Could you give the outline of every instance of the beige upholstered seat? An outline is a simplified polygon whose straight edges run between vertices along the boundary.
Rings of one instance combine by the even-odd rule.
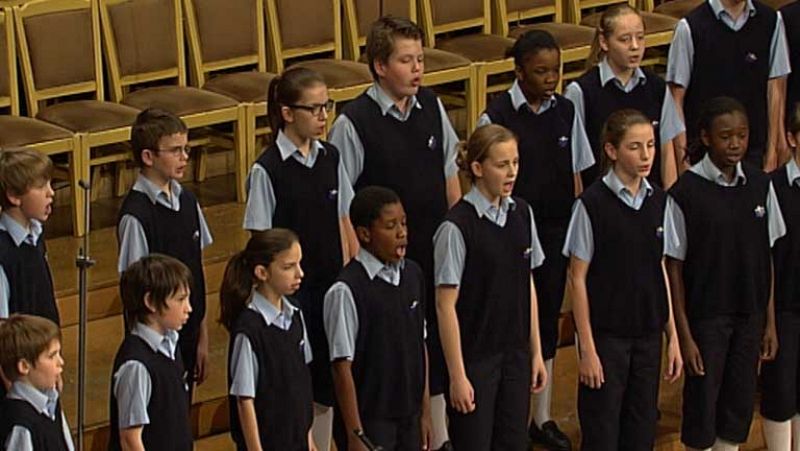
[[[649,35],[659,33],[671,33],[679,20],[669,15],[641,11],[640,13],[644,21],[646,33]],[[602,13],[596,13],[583,17],[580,24],[591,27],[598,28]]]
[[[688,13],[701,4],[706,0],[672,0],[662,3],[654,8],[654,12],[672,17],[678,19],[685,17]]]

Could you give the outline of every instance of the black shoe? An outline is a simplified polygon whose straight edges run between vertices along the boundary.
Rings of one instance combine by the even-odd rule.
[[[452,445],[450,441],[446,441],[441,447],[433,451],[454,451],[453,445]]]
[[[571,443],[569,439],[558,427],[554,421],[549,421],[544,423],[540,430],[533,421],[528,432],[533,444],[541,446],[551,451],[572,451]]]

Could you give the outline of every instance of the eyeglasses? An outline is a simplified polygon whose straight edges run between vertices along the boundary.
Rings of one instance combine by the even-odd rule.
[[[326,103],[322,104],[305,105],[295,104],[287,105],[291,108],[298,109],[310,112],[313,116],[322,116],[323,110],[326,114],[332,112],[334,107],[334,101],[329,99]]]
[[[168,153],[174,156],[181,156],[184,152],[187,156],[191,155],[192,150],[190,146],[186,145],[187,146],[177,146],[172,148],[164,149],[158,149],[158,152]]]

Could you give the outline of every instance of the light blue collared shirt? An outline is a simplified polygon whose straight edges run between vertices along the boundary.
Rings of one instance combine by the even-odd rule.
[[[591,219],[581,199],[577,199],[574,204],[562,254],[567,257],[573,256],[585,262],[591,262],[594,250],[594,239]],[[653,192],[653,188],[646,178],[643,179],[638,191],[635,195],[625,186],[614,171],[610,169],[602,178],[603,183],[612,191],[623,204],[635,210],[640,210],[645,201]]]
[[[684,214],[678,203],[669,195],[666,203],[664,231],[665,254],[678,260],[684,261],[688,248],[688,241]],[[731,187],[747,183],[747,178],[742,169],[741,163],[737,164],[733,181],[728,182],[722,172],[715,166],[707,153],[702,160],[691,167],[690,171],[720,186]],[[786,234],[786,227],[773,185],[770,180],[765,206],[770,246],[774,245],[775,241]]]
[[[799,168],[796,161],[793,157],[786,165],[787,169],[787,175],[789,186],[794,184],[800,186],[800,181],[797,179],[800,179],[800,166]]]
[[[277,204],[274,188],[272,181],[266,169],[261,164],[257,163],[252,166],[248,177],[246,187],[248,194],[243,227],[248,230],[266,230],[272,228],[272,222]],[[312,141],[308,158],[303,155],[281,129],[276,137],[276,144],[283,161],[291,157],[307,168],[313,168],[320,152],[326,152],[325,147],[317,140]],[[348,209],[354,195],[353,190],[340,157],[337,169],[337,178],[338,182],[337,191],[329,194],[331,199],[336,196],[339,218],[348,216]]]
[[[364,146],[352,122],[346,115],[342,114],[337,117],[329,133],[329,141],[339,149],[342,161],[351,184],[355,185],[363,171],[365,154]],[[449,178],[457,175],[458,169],[456,162],[457,148],[459,140],[451,124],[445,108],[441,101],[437,99],[438,107],[442,121],[442,127],[444,162],[444,177]],[[433,106],[422,105],[415,96],[411,96],[405,112],[400,111],[389,96],[378,84],[374,84],[366,90],[366,95],[378,104],[384,116],[389,115],[401,122],[406,121],[413,110]]]
[[[354,299],[351,289],[346,283],[340,281],[333,284],[324,297],[323,320],[329,345],[331,362],[343,358],[352,361],[355,354],[355,344],[359,329],[359,321]],[[400,286],[401,272],[405,264],[404,259],[395,264],[384,263],[361,246],[355,258],[364,268],[370,280],[374,280],[376,277],[393,286]]]
[[[434,235],[434,281],[437,286],[443,285],[460,286],[466,260],[466,244],[460,229],[453,222],[444,220]],[[474,185],[473,188],[462,198],[474,207],[478,217],[484,217],[501,227],[505,226],[509,210],[516,207],[516,202],[510,197],[505,197],[501,199],[499,208],[491,203]],[[529,206],[531,234],[530,241],[531,245],[530,268],[533,269],[541,265],[545,258],[539,239],[533,213]]]
[[[31,405],[35,411],[53,421],[61,421],[65,442],[69,451],[73,451],[74,447],[70,433],[70,429],[63,411],[61,413],[61,418],[56,418],[56,409],[59,397],[58,391],[54,388],[43,392],[24,382],[17,381],[13,383],[6,398],[24,401]],[[34,451],[31,433],[28,429],[20,425],[14,425],[8,437],[3,445],[3,449],[9,451]]]
[[[118,227],[118,239],[120,244],[118,262],[118,272],[122,273],[133,263],[150,253],[144,229],[138,219],[131,215],[124,215],[120,220]],[[171,195],[157,186],[147,178],[140,174],[131,190],[145,193],[153,204],[157,203],[174,211],[180,211],[180,195],[183,189],[181,185],[175,180],[170,180],[170,187]],[[199,237],[202,250],[214,242],[199,203],[197,207],[199,222]]]
[[[142,362],[135,360],[130,360],[123,363],[114,375],[113,389],[118,407],[118,427],[122,429],[147,425],[150,421],[147,410],[152,392],[152,382],[150,374]],[[166,334],[162,335],[152,328],[140,322],[136,322],[131,331],[131,335],[141,338],[152,350],[174,360],[179,336],[178,331],[168,330]],[[188,390],[187,385],[183,388]]]
[[[665,94],[658,123],[656,124],[660,142],[662,148],[677,136],[685,131],[685,126],[679,114],[668,85],[665,89]],[[641,84],[646,83],[647,79],[645,73],[641,68],[637,68],[629,81],[625,85],[616,77],[612,69],[604,57],[598,64],[599,74],[601,85],[605,87],[610,81],[616,87],[627,94]],[[583,90],[578,83],[574,81],[565,88],[564,97],[572,101],[575,106],[576,113],[585,121],[586,117],[586,110]]]
[[[15,245],[18,247],[24,244],[36,247],[43,232],[43,227],[42,223],[34,219],[30,219],[30,227],[28,230],[20,224],[4,211],[0,215],[0,231],[7,231]],[[9,281],[1,264],[0,266],[0,318],[6,318],[11,314],[9,303],[11,294]]]
[[[247,336],[240,333],[235,338],[231,356],[231,366],[229,370],[231,379],[230,395],[248,398],[254,398],[256,394],[256,387],[259,376],[259,370],[258,359]],[[297,313],[303,327],[303,338],[299,344],[304,354],[306,363],[311,363],[313,356],[302,311],[289,302],[286,297],[282,297],[282,307],[280,311],[258,291],[253,290],[248,308],[260,314],[264,321],[266,327],[273,326],[285,331],[289,330]]]
[[[690,84],[694,61],[694,46],[688,21],[684,18],[678,22],[675,29],[672,42],[669,49],[666,81],[688,88]],[[788,75],[791,71],[785,28],[781,13],[777,12],[777,21],[771,40],[769,56],[770,78],[776,78]],[[719,20],[733,31],[738,31],[745,25],[749,18],[757,13],[752,0],[747,0],[745,9],[735,21],[730,14],[725,10],[720,0],[708,0],[708,3]],[[719,68],[721,72],[738,70],[737,66],[728,68]]]
[[[571,128],[571,151],[572,169],[573,173],[578,173],[595,164],[595,161],[588,138],[586,134],[582,115],[576,113],[573,118],[573,122]],[[507,91],[511,99],[513,108],[518,111],[522,108],[526,108],[535,115],[539,115],[556,106],[557,98],[554,96],[541,103],[538,111],[533,111],[530,107],[524,94],[516,79],[511,88]],[[480,127],[492,123],[491,119],[488,114],[484,112],[480,117],[477,125]]]

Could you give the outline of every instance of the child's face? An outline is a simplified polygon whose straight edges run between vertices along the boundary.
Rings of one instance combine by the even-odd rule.
[[[185,133],[174,133],[176,134],[160,137],[158,144],[158,149],[150,150],[145,150],[142,155],[144,163],[150,167],[164,181],[174,180],[179,180],[183,178],[188,163],[190,150],[187,146],[189,136]]]
[[[384,205],[378,218],[371,224],[369,228],[359,227],[359,238],[366,249],[382,262],[389,263],[396,263],[405,257],[407,245],[407,235],[406,214],[400,202]]]
[[[301,266],[302,254],[302,250],[299,242],[294,242],[289,248],[275,255],[273,260],[266,269],[262,277],[257,276],[270,286],[278,295],[291,295],[299,289],[304,274]]]
[[[304,89],[300,98],[296,104],[302,106],[312,107],[316,111],[311,111],[301,108],[284,107],[284,118],[287,124],[286,129],[291,127],[298,136],[304,139],[320,139],[324,134],[328,112],[327,114],[326,106],[329,101],[327,86],[323,84],[317,84],[313,86]]]
[[[549,99],[554,93],[560,77],[559,73],[560,69],[560,52],[556,49],[541,49],[529,55],[524,59],[524,65],[515,69],[517,79],[522,89],[529,101]]]
[[[645,50],[645,38],[644,25],[642,20],[636,13],[628,13],[617,17],[614,21],[614,29],[612,34],[607,38],[600,34],[600,47],[606,52],[608,61],[611,66],[618,70],[629,70],[637,68],[641,63]]]
[[[422,78],[424,70],[424,55],[421,41],[409,38],[397,37],[394,40],[394,50],[385,63],[376,60],[373,65],[380,78],[382,86],[388,91],[390,95],[398,99],[416,95],[422,82]]]
[[[61,354],[61,343],[57,338],[51,341],[46,350],[39,355],[34,365],[25,361],[21,361],[19,370],[21,375],[25,377],[29,383],[39,390],[44,391],[55,388],[57,385],[63,370],[64,361]]]
[[[608,156],[614,163],[614,171],[624,179],[629,179],[644,178],[648,176],[652,167],[655,151],[655,139],[653,127],[649,124],[635,124],[629,128],[624,137],[616,148],[610,143],[605,143],[605,150]]]
[[[7,195],[10,201],[19,208],[25,218],[30,219],[34,219],[43,222],[47,220],[52,211],[54,193],[49,179],[38,183],[28,189],[26,193],[20,196],[11,194]]]
[[[733,112],[718,116],[712,120],[708,130],[702,129],[700,135],[702,142],[709,150],[709,157],[718,168],[733,167],[744,157],[748,146],[749,132],[748,121],[745,115],[740,112]]]
[[[512,194],[516,177],[518,173],[519,161],[517,142],[513,140],[503,142],[495,143],[489,150],[485,159],[481,162],[472,162],[471,167],[477,184],[492,198],[503,197],[507,197]]]
[[[166,300],[165,306],[160,310],[156,309],[155,318],[159,330],[163,335],[168,330],[172,330],[179,331],[188,320],[192,309],[190,299],[190,289],[186,286],[182,286],[169,296]]]

